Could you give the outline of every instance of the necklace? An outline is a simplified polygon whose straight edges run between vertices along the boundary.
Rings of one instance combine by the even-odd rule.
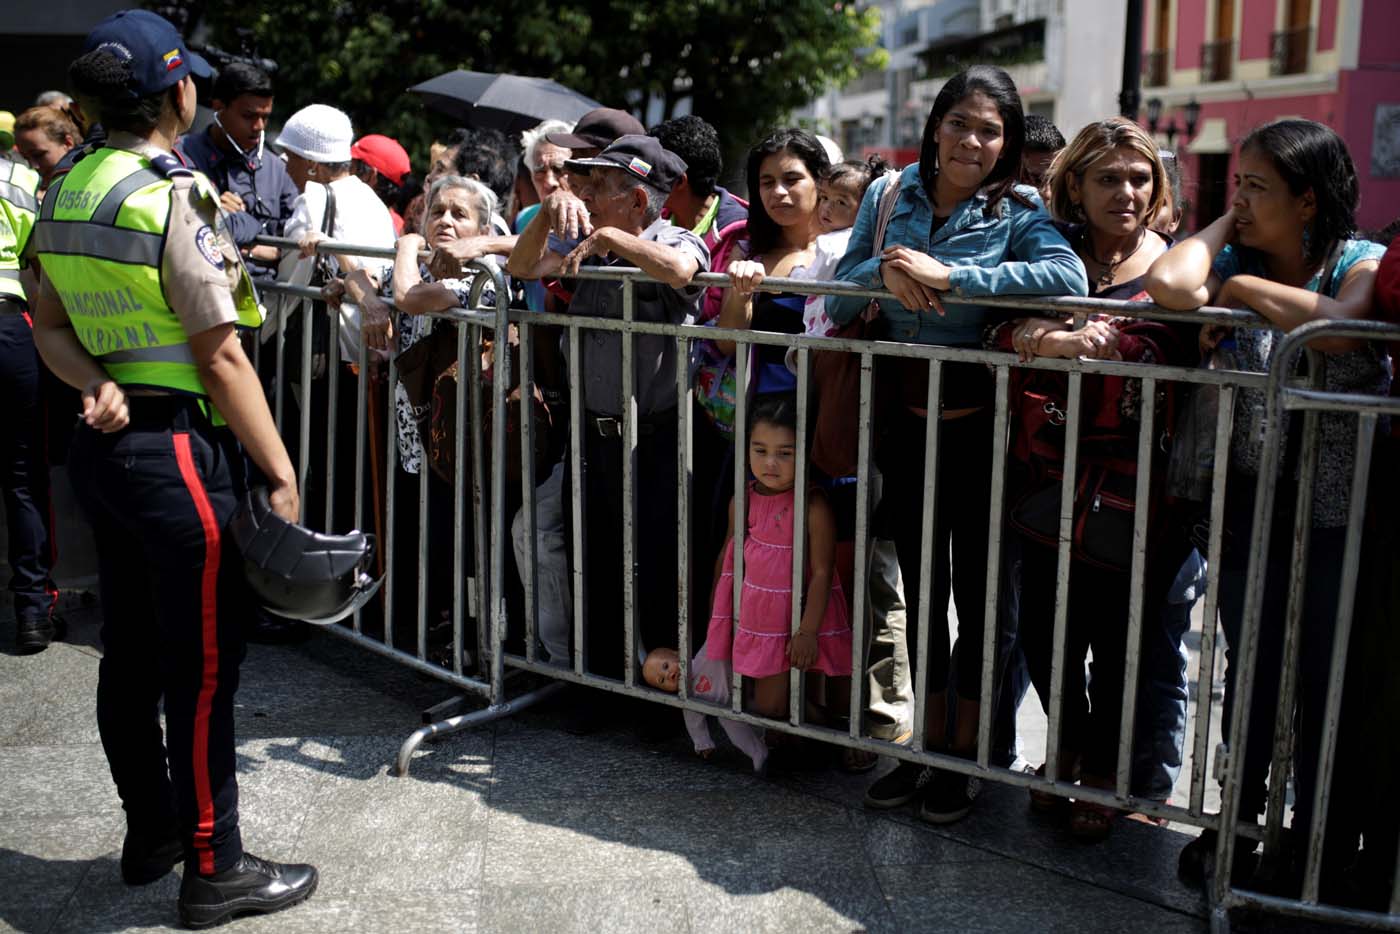
[[[1112,283],[1117,269],[1125,262],[1138,252],[1146,240],[1147,231],[1146,227],[1140,228],[1140,234],[1137,242],[1130,251],[1120,256],[1116,261],[1108,262],[1099,259],[1087,226],[1081,231],[1081,241],[1085,246],[1085,250],[1093,260],[1102,270],[1095,280],[1096,289],[1103,289]]]

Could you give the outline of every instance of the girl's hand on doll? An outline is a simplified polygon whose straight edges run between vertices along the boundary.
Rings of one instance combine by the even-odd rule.
[[[791,638],[788,649],[788,655],[791,667],[800,671],[807,670],[816,662],[818,655],[817,635],[807,633],[799,629]]]

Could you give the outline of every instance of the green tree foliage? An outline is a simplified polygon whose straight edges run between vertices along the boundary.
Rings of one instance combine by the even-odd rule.
[[[878,13],[831,0],[373,0],[242,0],[209,5],[203,17],[211,43],[227,50],[244,50],[277,61],[278,116],[311,102],[333,103],[351,114],[358,132],[381,132],[398,137],[422,166],[429,142],[449,129],[450,120],[426,110],[405,88],[454,68],[548,76],[608,105],[640,112],[645,99],[661,100],[667,117],[689,96],[693,112],[714,123],[730,151],[741,151],[791,112],[826,89],[886,63],[878,47]]]

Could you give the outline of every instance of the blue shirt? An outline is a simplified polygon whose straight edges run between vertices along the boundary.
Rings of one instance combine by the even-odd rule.
[[[950,276],[951,294],[960,297],[1028,295],[1032,296],[1087,295],[1088,283],[1083,264],[1047,214],[1034,188],[1018,185],[1014,191],[1033,204],[1029,207],[1008,195],[989,213],[985,211],[989,198],[980,193],[960,203],[937,231],[932,232],[933,206],[923,187],[916,163],[900,172],[898,199],[886,231],[884,246],[903,245],[930,255],[952,268]],[[934,312],[912,311],[893,300],[881,300],[880,309],[887,339],[936,345],[981,346],[983,328],[994,310],[982,305],[948,304],[945,317]],[[871,289],[883,289],[879,256],[872,256],[874,228],[886,179],[879,179],[870,186],[862,202],[845,255],[837,266],[836,279]],[[826,313],[838,324],[845,325],[867,306],[867,299],[847,296],[827,296]]]
[[[293,214],[293,205],[300,193],[290,178],[282,161],[276,154],[266,150],[255,170],[250,171],[243,157],[235,153],[225,153],[211,137],[212,128],[206,128],[203,132],[182,136],[176,146],[190,164],[204,173],[221,192],[228,191],[241,196],[246,211],[227,214],[228,228],[236,244],[242,247],[249,246],[258,235],[281,236],[286,222]]]

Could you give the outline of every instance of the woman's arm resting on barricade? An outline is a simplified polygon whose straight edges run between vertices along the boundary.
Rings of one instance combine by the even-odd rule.
[[[1220,279],[1211,271],[1214,258],[1234,238],[1235,220],[1232,209],[1197,234],[1177,244],[1158,258],[1144,276],[1144,287],[1154,301],[1166,309],[1189,310],[1197,308],[1214,300],[1221,287]]]
[[[436,247],[428,261],[428,267],[433,276],[442,279],[459,277],[466,264],[488,255],[507,257],[511,256],[519,240],[519,236],[483,235],[457,239]],[[396,290],[395,303],[403,310],[411,314],[422,313],[406,309]],[[424,240],[419,236],[417,249],[424,249]],[[416,259],[413,265],[417,269]],[[455,307],[455,303],[446,307]]]
[[[1222,284],[1215,299],[1218,304],[1227,305],[1239,304],[1254,310],[1285,332],[1313,320],[1334,320],[1363,319],[1371,316],[1378,261],[1362,261],[1348,270],[1335,300],[1310,290],[1281,284],[1258,276],[1246,275],[1233,276]],[[1320,339],[1312,343],[1315,349],[1327,353],[1343,353],[1360,348],[1363,342],[1346,339]]]
[[[424,239],[416,234],[406,234],[398,241],[392,281],[394,304],[401,311],[411,315],[418,315],[458,307],[460,303],[456,294],[439,282],[427,282],[423,280],[418,261],[418,253],[424,246]],[[455,259],[448,263],[440,264],[452,268],[454,276],[461,272],[459,263]],[[430,271],[439,255],[445,251],[446,247],[439,247],[429,261]]]

